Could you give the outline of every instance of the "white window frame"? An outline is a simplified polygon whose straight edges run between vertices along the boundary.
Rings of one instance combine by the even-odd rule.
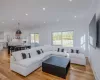
[[[30,42],[33,43],[37,42],[35,40],[35,34],[38,34],[39,36],[39,33],[31,33],[30,36],[33,34],[34,34],[34,42]],[[39,44],[40,42],[40,41],[39,39]],[[40,37],[38,38],[40,39]]]
[[[56,46],[63,46],[62,43],[62,39],[61,41],[61,45],[54,45],[53,42],[53,33],[61,32],[61,36],[62,38],[62,33],[64,32],[68,32],[72,31],[73,33],[73,46],[71,47],[74,47],[74,30],[67,30],[69,31],[53,31],[51,34],[51,45]]]

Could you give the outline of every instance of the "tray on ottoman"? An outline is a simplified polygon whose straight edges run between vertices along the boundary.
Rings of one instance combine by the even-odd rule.
[[[70,59],[65,57],[59,57],[53,56],[51,57],[42,63],[42,71],[45,72],[46,72],[59,77],[66,78],[66,76],[70,67]]]

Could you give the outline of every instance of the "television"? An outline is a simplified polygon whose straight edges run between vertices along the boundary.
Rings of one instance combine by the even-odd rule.
[[[97,31],[96,18],[96,14],[95,14],[92,19],[89,25],[89,43],[92,47],[96,48],[97,44]]]
[[[100,18],[97,22],[97,47],[100,48]]]

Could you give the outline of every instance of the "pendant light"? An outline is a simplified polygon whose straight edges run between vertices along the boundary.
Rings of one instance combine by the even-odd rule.
[[[17,29],[16,34],[22,34],[21,30],[20,29]],[[18,28],[19,28],[20,24],[19,22],[18,24]]]

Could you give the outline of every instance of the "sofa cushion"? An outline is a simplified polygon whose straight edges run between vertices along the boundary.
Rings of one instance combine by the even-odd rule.
[[[71,54],[73,53],[69,53],[69,57],[72,58],[78,58],[85,59],[85,58],[84,54],[80,53],[79,54],[75,53]]]
[[[16,62],[16,64],[20,65],[24,67],[28,67],[35,63],[38,63],[36,62],[42,61],[37,57],[33,57],[35,58],[29,58],[22,60]]]
[[[68,53],[60,52],[52,52],[53,55],[60,56],[68,56]]]
[[[42,60],[46,57],[52,54],[50,52],[46,52],[42,54],[38,55],[40,56],[35,56],[38,57]]]
[[[29,52],[31,55],[31,57],[37,56],[38,55],[35,48],[31,48],[29,51]]]
[[[66,47],[58,46],[52,46],[52,51],[63,52],[65,51],[63,50],[67,51]]]
[[[52,46],[46,45],[42,47],[42,50],[45,52],[52,51]]]
[[[60,48],[60,46],[52,46],[52,51],[58,51],[58,48]],[[60,52],[60,49],[59,50]]]
[[[50,55],[54,52],[58,52],[56,51],[49,51],[47,52],[46,52],[43,54]]]
[[[41,55],[47,55],[51,54],[52,51],[44,52],[44,53],[39,55],[36,53],[36,49],[32,50],[31,51],[31,57],[39,57]]]
[[[40,56],[39,54],[39,58],[42,60],[48,55],[42,54]]]
[[[23,59],[21,54],[19,53],[17,54],[11,55],[16,59],[14,60],[19,61]]]

